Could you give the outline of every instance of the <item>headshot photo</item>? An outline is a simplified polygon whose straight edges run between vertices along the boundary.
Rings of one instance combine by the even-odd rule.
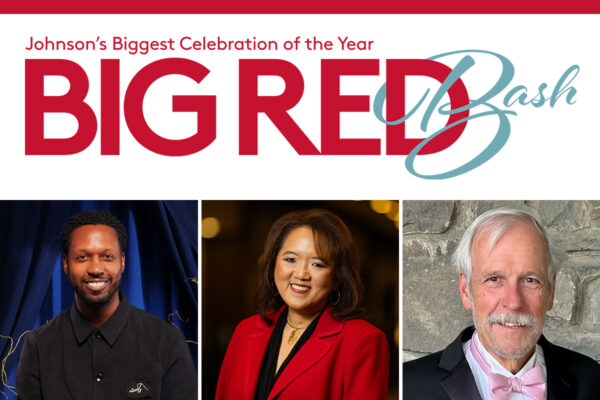
[[[513,400],[600,399],[600,210],[600,201],[403,201],[403,232],[403,359],[402,390],[404,399],[453,399]]]
[[[399,205],[397,201],[202,201],[202,397],[220,400],[233,399],[368,399],[398,399],[398,235]]]
[[[198,397],[197,369],[198,273],[198,203],[194,201],[1,201],[0,206],[0,232],[4,255],[0,267],[0,294],[4,307],[0,319],[0,329],[3,360],[0,398],[29,400],[80,399],[115,399],[156,398],[189,400]]]

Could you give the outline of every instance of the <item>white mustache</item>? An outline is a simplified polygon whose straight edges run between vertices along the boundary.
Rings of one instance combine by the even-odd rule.
[[[524,326],[534,326],[537,324],[537,320],[533,316],[525,314],[515,313],[492,313],[487,316],[487,323],[491,325],[495,323],[502,324],[514,324]]]

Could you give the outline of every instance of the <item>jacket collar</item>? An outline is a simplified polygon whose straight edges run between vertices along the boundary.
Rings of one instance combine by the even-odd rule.
[[[471,338],[475,328],[471,326],[462,331],[460,335],[443,351],[440,359],[439,368],[448,371],[449,375],[441,380],[441,384],[451,400],[481,400],[471,369],[464,355],[462,344]],[[562,368],[563,363],[555,347],[542,335],[538,342],[543,349],[547,375],[547,400],[563,399],[576,397],[576,391],[575,378]]]
[[[324,338],[332,335],[339,334],[342,330],[345,322],[337,319],[331,315],[331,307],[327,307],[323,313],[316,327],[313,337],[316,336],[320,338]],[[256,322],[256,329],[250,336],[260,337],[267,333],[270,335],[274,328],[275,324],[270,326],[260,317]],[[276,311],[268,313],[270,319],[276,322],[283,311],[285,310],[286,306],[284,306]]]
[[[110,318],[97,328],[81,314],[74,303],[70,311],[70,317],[76,340],[80,346],[96,329],[110,345],[112,347],[122,331],[127,321],[130,309],[130,305],[127,299],[123,293],[119,291],[118,295],[120,300],[119,305]]]
[[[330,313],[332,308],[328,307],[319,320],[314,332],[305,344],[290,361],[277,380],[268,398],[270,400],[276,398],[281,392],[300,375],[323,358],[336,342],[344,326],[344,321],[336,320]],[[249,335],[249,342],[247,362],[247,373],[245,383],[247,399],[253,399],[260,370],[266,349],[275,324],[269,326],[259,317],[254,328]],[[275,322],[284,310],[285,306],[268,316]]]
[[[473,374],[465,357],[462,345],[464,342],[470,339],[474,331],[474,327],[469,327],[461,332],[461,334],[443,351],[440,359],[439,368],[447,371],[450,373],[440,381],[441,385],[451,400],[481,400]]]

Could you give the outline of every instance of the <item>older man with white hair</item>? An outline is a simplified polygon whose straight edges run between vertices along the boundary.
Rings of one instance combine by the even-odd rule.
[[[485,213],[476,218],[464,234],[454,255],[459,275],[459,288],[463,306],[472,312],[474,327],[467,328],[445,350],[404,364],[403,399],[502,400],[585,400],[600,399],[600,365],[589,357],[552,344],[542,336],[546,313],[553,305],[556,274],[559,264],[557,251],[539,220],[532,212],[508,208],[499,208]]]

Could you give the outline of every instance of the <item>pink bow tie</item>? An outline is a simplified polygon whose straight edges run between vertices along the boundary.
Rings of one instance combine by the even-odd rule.
[[[485,360],[478,347],[475,343],[476,332],[471,339],[470,348],[474,358],[489,378],[490,390],[492,399],[497,400],[508,400],[512,392],[518,392],[523,393],[535,400],[544,400],[546,386],[542,368],[539,365],[532,368],[524,374],[522,378],[514,377],[509,377],[499,374],[493,373],[490,367]]]
[[[539,365],[532,368],[524,374],[522,378],[514,377],[507,377],[503,375],[494,373],[488,374],[490,379],[490,389],[494,400],[501,400],[508,399],[512,392],[520,392],[525,394],[535,400],[544,400],[545,388],[546,387],[542,369]]]

